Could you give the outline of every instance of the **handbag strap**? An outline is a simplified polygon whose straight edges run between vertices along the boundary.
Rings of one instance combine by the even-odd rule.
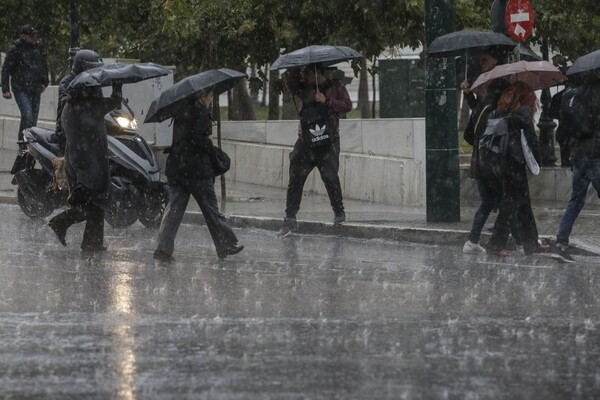
[[[479,138],[478,133],[478,127],[484,113],[487,109],[491,107],[491,105],[487,104],[482,110],[479,115],[474,128],[474,147],[478,147],[478,142]]]

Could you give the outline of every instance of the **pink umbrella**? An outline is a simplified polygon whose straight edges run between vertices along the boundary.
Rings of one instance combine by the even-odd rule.
[[[496,79],[504,79],[511,83],[518,81],[522,81],[528,84],[534,90],[544,89],[564,82],[566,78],[557,67],[547,61],[520,61],[515,63],[499,65],[495,67],[491,70],[480,75],[472,85],[471,91],[479,96],[485,94],[490,83]]]

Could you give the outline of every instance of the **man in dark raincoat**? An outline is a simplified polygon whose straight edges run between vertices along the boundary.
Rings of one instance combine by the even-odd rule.
[[[289,181],[286,202],[285,218],[281,229],[278,235],[282,237],[287,235],[297,227],[296,215],[299,210],[302,197],[303,187],[310,172],[316,167],[319,171],[328,194],[334,214],[334,224],[340,224],[346,221],[341,185],[338,174],[339,166],[340,143],[339,138],[339,114],[349,112],[352,108],[352,102],[346,88],[342,82],[338,80],[333,81],[324,77],[324,66],[312,64],[302,69],[293,69],[289,71],[286,84],[291,93],[300,101],[298,105],[300,118],[298,137],[290,158]],[[327,124],[331,130],[330,141],[322,141],[325,145],[317,147],[312,144],[310,138],[305,141],[306,128],[302,122],[303,108],[323,107],[328,110],[329,116]],[[326,128],[322,124],[309,131],[315,132],[320,128]]]
[[[57,115],[55,133],[56,131],[56,136],[55,140],[64,148],[65,143],[64,132],[61,119],[62,117],[62,112],[67,102],[69,94],[68,91],[68,86],[78,74],[88,69],[102,66],[103,62],[101,56],[95,51],[87,49],[79,49],[73,57],[73,59],[69,59],[71,65],[71,69],[69,74],[62,78],[59,84],[58,93]]]
[[[219,212],[218,204],[214,188],[215,172],[213,166],[213,144],[211,139],[212,127],[209,109],[213,99],[213,93],[212,88],[192,96],[174,118],[173,139],[166,165],[166,174],[169,185],[170,199],[164,213],[159,232],[157,248],[154,253],[154,258],[160,261],[173,261],[174,241],[189,201],[190,195],[196,200],[201,210],[214,243],[219,259],[236,254],[243,250],[244,246],[238,244],[238,238]]]
[[[11,99],[13,95],[21,113],[21,117],[18,135],[18,140],[23,141],[23,130],[36,125],[40,106],[41,94],[49,84],[47,60],[42,48],[37,39],[37,31],[32,25],[24,25],[21,29],[20,39],[15,40],[7,52],[2,69],[2,94],[5,99]],[[25,147],[21,143],[19,147]]]
[[[103,207],[109,194],[110,182],[108,155],[107,134],[104,122],[105,114],[118,107],[122,102],[121,84],[113,84],[113,92],[110,98],[103,98],[101,87],[87,87],[71,90],[61,118],[66,138],[65,161],[65,168],[70,190],[69,201],[70,208],[51,219],[49,225],[56,234],[61,244],[66,246],[66,232],[71,225],[85,220],[86,224],[81,245],[82,250],[95,251],[107,249],[103,244],[104,222],[104,211]]]

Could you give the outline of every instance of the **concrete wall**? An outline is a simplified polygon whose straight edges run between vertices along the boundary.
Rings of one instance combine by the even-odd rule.
[[[372,119],[368,120],[341,120],[341,139],[340,176],[344,197],[380,203],[407,206],[425,206],[425,119]],[[242,182],[285,188],[288,182],[289,154],[297,136],[297,121],[245,121],[241,122],[222,122],[223,147],[232,156],[233,166],[227,177]],[[562,208],[568,201],[570,195],[571,171],[563,168],[544,168],[539,176],[530,178],[531,197],[536,202],[542,202]],[[16,150],[17,131],[19,124],[19,112],[14,100],[0,99],[0,146],[4,149]],[[53,130],[56,108],[57,88],[51,85],[42,96],[39,125]],[[171,130],[167,122],[160,124],[144,124],[140,123],[140,130],[143,136],[159,148],[170,144]],[[130,94],[126,85],[123,93],[129,98],[139,120],[142,120],[148,103],[152,101],[159,88],[155,87]],[[461,198],[464,203],[477,204],[478,196],[474,181],[468,178],[466,168],[461,168]],[[325,190],[316,170],[309,176],[304,190],[324,194]],[[595,191],[590,190],[587,201],[591,204],[600,204]],[[157,85],[151,80],[148,85]]]
[[[425,198],[425,168],[424,119],[386,119],[384,120],[341,120],[341,136],[340,179],[345,197],[368,201],[410,206],[423,206]],[[297,137],[297,121],[244,121],[242,122],[224,122],[222,126],[223,148],[232,155],[235,162],[229,177],[238,181],[276,187],[288,187],[289,154]],[[322,194],[326,192],[316,169],[309,176],[304,190]]]

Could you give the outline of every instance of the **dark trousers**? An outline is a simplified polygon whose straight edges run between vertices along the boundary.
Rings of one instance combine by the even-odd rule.
[[[316,167],[319,171],[322,180],[328,194],[333,211],[336,215],[344,211],[343,200],[340,180],[338,175],[339,167],[339,157],[340,149],[339,140],[326,150],[312,151],[302,140],[298,140],[295,145],[293,150],[290,154],[289,183],[287,191],[286,208],[285,212],[287,218],[294,218],[299,210],[302,197],[303,188],[307,178],[311,171]]]
[[[510,229],[510,220],[516,212],[517,225],[525,254],[531,254],[537,249],[538,243],[538,230],[532,210],[528,184],[527,174],[525,165],[515,164],[510,166],[510,172],[509,177],[503,180],[503,196],[499,206],[499,213],[495,222],[489,244],[490,249],[495,250],[500,250],[505,248],[507,243]]]
[[[104,226],[104,209],[94,204],[92,196],[78,199],[77,203],[72,205],[70,208],[52,218],[51,222],[61,229],[67,230],[73,224],[86,221],[81,248],[86,249],[96,248],[103,246]]]
[[[237,244],[238,240],[235,234],[231,228],[223,218],[219,212],[217,199],[214,188],[214,178],[202,179],[189,184],[173,183],[169,182],[170,200],[165,210],[159,232],[157,249],[169,255],[173,254],[174,248],[174,243],[178,230],[183,218],[189,201],[190,195],[194,197],[201,210],[214,243],[217,252],[233,245]]]
[[[498,208],[502,198],[502,180],[490,177],[485,179],[481,178],[477,179],[477,185],[481,201],[480,205],[475,214],[469,238],[472,243],[479,243],[481,233],[490,214],[494,209]],[[514,240],[517,245],[521,244],[520,236],[516,214],[514,214],[510,221],[510,230]]]

